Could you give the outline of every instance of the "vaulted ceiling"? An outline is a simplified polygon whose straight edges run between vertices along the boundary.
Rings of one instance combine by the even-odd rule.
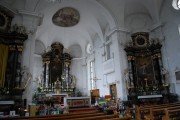
[[[4,6],[16,14],[21,13],[28,13],[37,15],[42,17],[42,23],[37,29],[36,38],[38,41],[42,41],[46,48],[52,43],[58,41],[62,42],[65,46],[67,48],[74,45],[80,45],[83,52],[88,43],[92,43],[94,39],[98,36],[98,38],[101,42],[105,41],[105,37],[108,32],[115,28],[125,28],[132,32],[138,28],[133,26],[135,24],[141,24],[140,21],[134,19],[145,19],[141,16],[147,16],[145,20],[145,24],[150,21],[151,24],[155,24],[159,22],[159,19],[163,2],[166,0],[61,0],[61,3],[49,3],[48,0],[0,0],[0,5]],[[64,7],[72,7],[78,10],[80,14],[80,22],[76,25],[72,27],[61,27],[57,26],[52,23],[52,17],[57,11]],[[134,15],[138,15],[135,18]],[[141,26],[144,27],[145,25]],[[32,22],[33,25],[33,21]]]

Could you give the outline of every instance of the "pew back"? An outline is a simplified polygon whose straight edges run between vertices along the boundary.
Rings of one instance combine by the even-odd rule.
[[[126,112],[130,113],[130,111],[134,111],[135,109],[135,114],[136,120],[146,119],[149,120],[149,119],[151,120],[155,120],[155,119],[154,115],[158,116],[157,115],[161,116],[164,114],[162,114],[165,108],[172,107],[180,106],[180,102],[178,102],[176,103],[166,104],[156,105],[141,107],[137,107],[136,105],[136,108],[131,108]]]

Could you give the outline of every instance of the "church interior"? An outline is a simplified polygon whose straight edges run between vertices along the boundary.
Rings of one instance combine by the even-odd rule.
[[[68,119],[79,120],[164,120],[176,120],[180,119],[180,108],[179,104],[180,88],[180,51],[180,0],[80,0],[0,0],[0,119],[12,119],[23,120],[27,119],[40,120]]]

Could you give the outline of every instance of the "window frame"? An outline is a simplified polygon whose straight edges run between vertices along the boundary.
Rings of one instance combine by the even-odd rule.
[[[95,87],[94,82],[94,78],[93,80],[94,77],[94,73],[95,75],[94,70],[94,66],[95,68],[94,63],[95,63],[94,60],[92,60],[88,63],[90,64],[89,69],[90,83],[90,88],[92,91]]]

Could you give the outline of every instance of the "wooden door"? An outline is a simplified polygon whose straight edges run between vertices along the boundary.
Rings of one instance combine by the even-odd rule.
[[[117,91],[116,84],[112,84],[111,86],[110,84],[110,89],[111,99],[115,101],[116,103],[117,101]]]
[[[100,98],[99,89],[95,89],[90,91],[91,93],[91,103],[94,104],[98,98],[99,96]]]

